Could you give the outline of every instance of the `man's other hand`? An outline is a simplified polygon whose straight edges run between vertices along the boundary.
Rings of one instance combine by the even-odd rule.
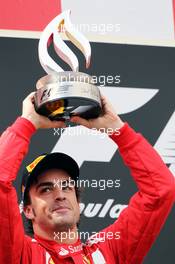
[[[113,108],[113,107],[109,102],[106,97],[105,97],[101,95],[101,99],[102,103],[103,114],[97,118],[93,119],[88,119],[88,120],[75,116],[70,119],[70,121],[77,123],[91,129],[94,128],[95,128],[98,130],[102,130],[106,132],[107,134],[109,129],[115,131],[118,129],[120,129],[124,124]]]
[[[52,121],[48,118],[44,116],[37,114],[34,107],[34,96],[35,92],[33,92],[27,96],[24,100],[23,102],[22,117],[26,118],[27,119],[31,122],[32,122],[36,129],[43,128],[41,129],[53,128],[57,128],[66,127],[65,122],[63,121]]]

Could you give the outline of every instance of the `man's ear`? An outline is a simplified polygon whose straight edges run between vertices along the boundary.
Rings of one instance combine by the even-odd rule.
[[[25,215],[27,219],[32,220],[34,219],[34,212],[31,205],[28,205],[23,208],[23,212]]]

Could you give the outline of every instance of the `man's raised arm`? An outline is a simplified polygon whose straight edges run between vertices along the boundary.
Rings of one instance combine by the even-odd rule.
[[[126,123],[121,130],[121,134],[117,137],[114,133],[111,138],[117,143],[119,150],[124,162],[130,170],[132,176],[138,188],[138,192],[131,197],[128,207],[121,213],[118,220],[112,225],[106,229],[106,232],[110,231],[114,232],[120,232],[120,239],[108,241],[113,253],[119,261],[119,263],[126,264],[138,264],[142,263],[143,259],[146,255],[157,237],[174,203],[175,197],[175,180],[169,169],[167,167],[163,162],[158,154],[154,149],[141,134],[137,133]]]
[[[0,137],[0,257],[1,263],[20,263],[21,254],[23,245],[24,237],[24,230],[20,214],[18,205],[16,192],[12,184],[16,177],[22,161],[28,150],[30,139],[34,132],[39,128],[48,128],[63,127],[65,123],[61,122],[52,122],[48,119],[37,114],[34,109],[33,103],[33,99],[34,93],[31,93],[23,102],[23,111],[22,116],[17,119],[13,125],[8,128]]]
[[[110,255],[111,261],[122,264],[140,264],[158,235],[174,203],[175,197],[175,180],[173,176],[158,154],[148,142],[144,138],[141,134],[137,133],[126,123],[124,124],[104,97],[103,98],[104,115],[95,120],[85,120],[78,117],[72,118],[73,121],[90,128],[105,128],[106,131],[111,128],[114,130],[111,137],[118,146],[119,150],[124,162],[130,170],[139,190],[131,199],[127,208],[123,210],[118,219],[115,223],[101,231],[98,235],[103,237],[105,232],[105,242],[98,242],[98,246],[105,255]],[[120,234],[120,238],[118,239],[119,234]],[[111,239],[111,233],[113,234]]]

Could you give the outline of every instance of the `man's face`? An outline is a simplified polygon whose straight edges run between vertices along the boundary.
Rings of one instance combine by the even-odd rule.
[[[54,232],[68,231],[70,229],[75,228],[79,220],[80,216],[79,203],[78,203],[75,191],[75,187],[73,183],[71,185],[71,179],[69,175],[63,170],[53,169],[45,172],[38,177],[38,182],[30,188],[29,194],[30,196],[31,204],[27,206],[27,211],[25,208],[25,212],[28,212],[27,217],[31,219],[33,223],[34,228],[40,227],[39,228],[49,232],[53,231]]]

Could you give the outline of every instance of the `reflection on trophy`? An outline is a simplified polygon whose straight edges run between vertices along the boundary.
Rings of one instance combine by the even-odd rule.
[[[70,21],[70,10],[67,10],[59,15],[50,22],[44,30],[40,38],[38,50],[40,63],[48,75],[47,75],[39,80],[36,85],[37,89],[35,96],[35,109],[40,114],[46,116],[52,120],[63,120],[68,119],[72,116],[77,115],[87,119],[98,117],[102,111],[101,106],[100,92],[98,87],[94,83],[92,78],[87,74],[79,72],[79,63],[77,58],[75,55],[62,39],[60,33],[63,29],[69,40],[84,54],[86,62],[86,68],[88,68],[90,64],[91,52],[90,42],[79,32],[74,28]],[[52,59],[48,53],[48,47],[51,42],[53,42],[55,51],[59,57],[71,67],[72,71],[65,71]]]

